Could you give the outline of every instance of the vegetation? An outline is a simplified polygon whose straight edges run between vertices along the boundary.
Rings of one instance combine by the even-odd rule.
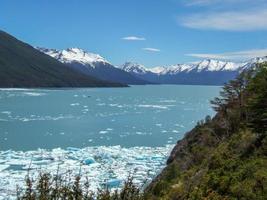
[[[212,120],[208,116],[205,121],[201,121],[193,130],[186,134],[185,138],[177,143],[168,161],[168,165],[163,171],[151,184],[146,191],[149,199],[181,200],[188,199],[197,200],[201,199],[228,200],[240,199],[245,200],[251,200],[255,199],[260,200],[267,199],[267,92],[267,63],[256,66],[254,69],[242,73],[234,80],[225,85],[220,95],[211,102],[217,114]]]
[[[85,75],[77,71],[72,69],[56,60],[55,59],[40,52],[31,46],[18,40],[10,35],[0,30],[0,87],[69,87],[112,87],[127,86],[123,84],[106,82],[90,76],[89,75]]]
[[[33,190],[31,181],[27,179],[27,187],[22,196],[17,196],[21,199],[29,200],[62,199],[90,199],[95,198],[101,200],[199,200],[267,200],[267,83],[267,62],[256,67],[254,69],[244,72],[236,79],[225,85],[219,97],[215,99],[211,102],[217,113],[212,120],[209,116],[204,120],[199,122],[195,128],[185,135],[184,139],[179,141],[173,150],[167,162],[167,166],[157,178],[142,192],[132,183],[132,179],[127,180],[124,187],[121,191],[112,193],[108,190],[100,190],[97,194],[93,195],[87,192],[87,185],[82,189],[79,183],[80,178],[78,176],[73,184],[65,186],[64,181],[61,185],[50,183],[52,178],[48,175],[41,176],[37,183],[37,187]]]
[[[56,176],[52,177],[50,174],[44,173],[38,177],[36,182],[34,181],[28,176],[25,181],[26,187],[22,192],[18,188],[17,195],[17,200],[56,200],[60,199],[69,200],[144,200],[144,197],[139,188],[133,183],[133,180],[130,176],[124,184],[124,187],[120,191],[116,190],[112,193],[107,187],[103,189],[99,189],[97,193],[90,192],[90,183],[88,179],[81,185],[81,176],[76,176],[73,182],[69,180],[65,179],[61,176]]]

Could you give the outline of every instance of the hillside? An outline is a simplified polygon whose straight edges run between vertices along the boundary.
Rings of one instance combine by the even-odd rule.
[[[40,51],[48,55],[69,66],[69,67],[87,75],[96,77],[102,80],[113,82],[118,82],[126,84],[131,84],[136,85],[147,84],[150,82],[138,78],[130,73],[127,72],[114,66],[100,55],[88,52],[78,48],[69,48],[65,50],[61,50],[41,48],[36,48]]]
[[[31,46],[23,42],[18,40],[12,36],[0,30],[0,87],[69,87],[112,87],[125,86],[124,84],[112,83],[101,80],[81,73],[72,69],[52,58],[42,53],[35,49]]]
[[[178,141],[171,154],[167,162],[167,166],[162,172],[149,186],[146,191],[147,199],[165,199],[172,200],[201,199],[218,200],[222,199],[227,200],[234,199],[261,200],[266,199],[267,195],[267,101],[267,63],[261,65],[257,65],[255,69],[244,72],[236,79],[226,84],[221,92],[221,97],[213,99],[212,103],[217,113],[213,119],[208,117],[203,121],[199,122],[195,128],[186,134],[183,140]]]

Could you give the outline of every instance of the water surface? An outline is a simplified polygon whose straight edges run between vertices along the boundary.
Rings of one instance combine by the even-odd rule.
[[[0,199],[15,198],[17,184],[22,188],[26,176],[29,171],[31,177],[36,178],[40,172],[57,173],[58,169],[63,176],[70,173],[72,177],[78,174],[89,178],[92,191],[106,184],[110,185],[114,188],[120,188],[128,175],[132,172],[135,183],[142,184],[144,180],[150,181],[164,166],[169,153],[178,139],[182,138],[185,132],[195,126],[196,122],[206,116],[214,114],[208,102],[218,94],[220,87],[207,86],[150,85],[152,86],[133,86],[129,88],[106,88],[57,90],[35,89],[0,89]]]
[[[195,125],[197,121],[213,113],[210,107],[209,101],[218,94],[219,87],[209,86],[188,86],[166,85],[155,85],[151,86],[133,86],[129,88],[87,89],[57,90],[42,90],[38,89],[30,90],[0,90],[0,150],[5,150],[9,149],[18,150],[33,150],[39,148],[43,148],[50,149],[58,147],[65,148],[70,146],[81,147],[105,145],[109,146],[116,145],[120,145],[124,147],[145,146],[153,147],[158,146],[163,146],[169,143],[174,143],[177,139],[181,139],[186,131],[190,129]]]

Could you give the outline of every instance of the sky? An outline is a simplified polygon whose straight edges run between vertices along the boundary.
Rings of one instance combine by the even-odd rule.
[[[99,54],[115,65],[120,65],[127,61],[140,63],[148,67],[163,66],[196,61],[208,58],[224,60],[239,61],[250,59],[254,57],[267,55],[267,0],[139,0],[22,0],[1,0],[0,7],[0,28],[21,40],[35,46],[59,49],[78,47],[90,52]]]

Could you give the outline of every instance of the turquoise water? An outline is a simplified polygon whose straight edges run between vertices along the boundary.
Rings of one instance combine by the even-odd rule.
[[[210,107],[209,101],[218,94],[220,87],[210,86],[188,86],[166,85],[154,85],[150,86],[133,86],[129,88],[87,89],[55,90],[45,90],[41,89],[25,90],[0,90],[0,150],[33,150],[39,148],[43,148],[50,149],[58,147],[64,148],[69,147],[81,147],[105,145],[107,146],[116,145],[120,145],[124,147],[145,146],[153,147],[176,143],[177,139],[181,139],[186,131],[190,130],[195,125],[197,121],[203,118],[207,115],[212,115],[213,111]]]
[[[150,181],[156,176],[165,165],[167,157],[177,140],[182,138],[186,132],[195,126],[196,122],[208,115],[214,114],[208,102],[218,94],[221,87],[203,86],[152,85],[151,85],[152,86],[133,86],[129,88],[111,88],[55,90],[35,89],[0,89],[0,199],[16,199],[16,186],[23,187],[26,175],[30,174],[31,178],[37,178],[40,172],[58,173],[64,176],[70,173],[71,178],[78,174],[84,177],[88,177],[90,181],[90,190],[94,191],[107,184],[111,184],[114,189],[121,188],[123,181],[128,178],[129,173],[133,174],[134,182],[141,186],[145,180]]]

